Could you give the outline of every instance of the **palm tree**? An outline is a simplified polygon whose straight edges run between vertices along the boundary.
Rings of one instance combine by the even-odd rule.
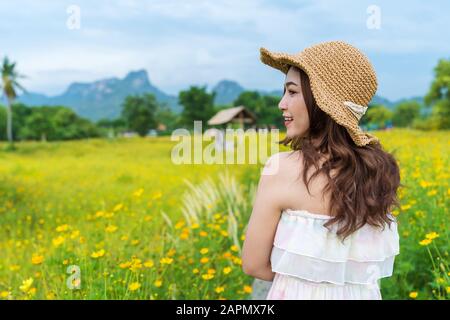
[[[0,70],[2,78],[2,82],[0,83],[1,89],[3,94],[6,99],[7,107],[7,135],[10,146],[13,146],[12,123],[12,104],[14,100],[17,96],[16,90],[19,89],[25,92],[25,89],[18,83],[18,79],[24,77],[17,72],[16,67],[16,63],[10,63],[8,57],[4,57]]]

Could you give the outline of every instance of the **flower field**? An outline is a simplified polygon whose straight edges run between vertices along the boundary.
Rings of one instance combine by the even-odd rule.
[[[99,139],[53,143],[21,142],[15,152],[0,150],[0,299],[251,299],[253,279],[242,272],[240,255],[245,227],[251,212],[253,196],[259,177],[259,165],[212,165],[204,164],[176,165],[171,162],[170,153],[175,143],[167,137],[108,139]],[[402,206],[393,213],[398,217],[401,246],[392,277],[382,281],[383,299],[448,299],[450,295],[449,237],[450,159],[449,131],[424,132],[396,129],[391,131],[375,132],[387,150],[394,153],[399,162],[403,187],[400,191]]]

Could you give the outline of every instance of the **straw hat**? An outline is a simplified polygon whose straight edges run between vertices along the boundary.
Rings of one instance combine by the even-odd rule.
[[[359,126],[359,121],[368,108],[368,104],[376,92],[377,86],[376,74],[368,58],[356,48],[342,41],[332,41],[317,44],[307,48],[296,54],[292,54],[277,52],[272,52],[264,48],[260,48],[260,58],[262,62],[287,74],[290,66],[295,66],[305,71],[310,80],[312,93],[319,108],[321,109],[340,125],[344,126],[357,146],[362,146],[379,141],[377,137],[362,130]]]

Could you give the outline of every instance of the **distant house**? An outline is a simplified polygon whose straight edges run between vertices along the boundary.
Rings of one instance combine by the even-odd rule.
[[[237,123],[243,130],[245,127],[245,125],[252,126],[256,125],[256,116],[251,112],[243,106],[234,107],[221,110],[212,117],[207,123],[208,125],[213,126],[227,127],[231,124]]]

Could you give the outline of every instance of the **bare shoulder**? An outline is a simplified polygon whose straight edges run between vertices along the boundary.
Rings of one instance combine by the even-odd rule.
[[[277,153],[270,156],[265,165],[262,175],[268,175],[282,179],[288,176],[292,176],[292,173],[299,172],[301,163],[301,151],[287,151]]]

